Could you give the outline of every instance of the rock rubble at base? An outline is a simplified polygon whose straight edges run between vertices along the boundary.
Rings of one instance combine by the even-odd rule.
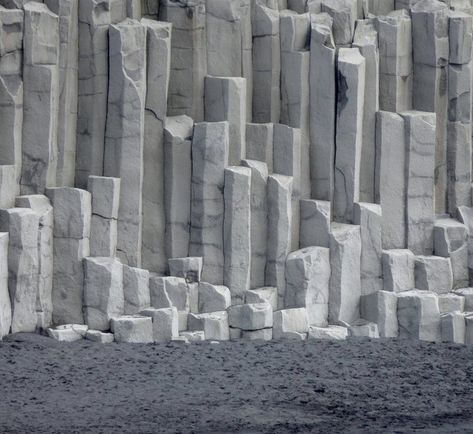
[[[42,332],[60,341],[88,340],[99,343],[181,343],[250,340],[393,338],[473,344],[472,80],[473,2],[323,0],[319,1],[203,0],[188,2],[165,0],[63,0],[26,1],[0,0],[0,311],[0,338],[14,332]]]

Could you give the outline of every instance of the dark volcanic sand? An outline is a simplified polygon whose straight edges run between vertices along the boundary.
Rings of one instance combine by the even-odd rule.
[[[102,345],[84,341],[63,345],[47,338],[32,335],[15,335],[0,343],[0,433],[40,433],[103,432],[109,433],[196,432],[347,432],[473,432],[473,347],[400,341],[296,342],[247,342],[212,344],[128,345]]]

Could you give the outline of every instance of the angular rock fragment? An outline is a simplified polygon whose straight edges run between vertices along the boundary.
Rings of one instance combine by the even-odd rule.
[[[48,336],[58,341],[63,342],[73,342],[78,340],[82,340],[86,335],[88,330],[88,326],[79,324],[68,324],[66,325],[62,325],[55,328],[51,328],[47,329]]]
[[[185,331],[180,333],[180,337],[181,336],[185,338],[190,342],[196,342],[205,341],[205,332],[203,331]]]
[[[358,16],[358,9],[357,0],[323,0],[321,3],[321,11],[329,14],[333,19],[334,25],[333,29],[335,44],[345,46],[352,43],[355,27],[355,22]]]
[[[473,310],[473,288],[462,288],[455,291],[455,294],[464,297],[464,310],[468,312]]]
[[[171,277],[163,277],[152,274],[150,276],[149,285],[151,302],[151,306],[155,308],[165,308],[175,306],[179,312],[189,312],[189,291],[188,286],[183,278]]]
[[[259,340],[268,341],[272,340],[273,333],[272,328],[263,328],[265,329],[246,331],[248,330],[244,330],[243,329],[241,338],[247,340]]]
[[[358,319],[354,323],[350,325],[349,330],[350,336],[357,337],[378,338],[380,337],[377,323],[370,322],[363,319]]]
[[[438,298],[439,308],[441,314],[456,312],[454,311],[462,312],[464,311],[465,303],[465,299],[463,296],[452,293],[446,294],[440,294]]]
[[[0,339],[9,334],[11,326],[12,316],[11,302],[8,284],[8,260],[9,238],[9,234],[4,232],[0,234]]]

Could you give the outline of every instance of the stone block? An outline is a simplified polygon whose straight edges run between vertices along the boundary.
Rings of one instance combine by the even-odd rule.
[[[379,291],[361,297],[360,305],[361,317],[366,320],[377,324],[380,336],[387,338],[394,338],[398,336],[397,301],[396,294],[385,291]]]
[[[208,283],[200,282],[198,291],[198,312],[203,313],[208,313],[226,310],[231,304],[231,292],[228,287],[224,286],[214,285]]]
[[[328,340],[346,340],[348,336],[348,330],[346,327],[334,325],[330,325],[326,327],[322,327],[310,326],[309,328],[308,339]]]
[[[229,325],[232,327],[248,331],[257,330],[273,327],[273,311],[271,305],[268,303],[255,303],[253,304],[244,304],[231,306],[228,310]]]
[[[89,176],[87,189],[91,195],[92,213],[98,215],[103,218],[110,219],[117,219],[120,201],[120,185],[121,181],[120,178],[97,176]]]
[[[149,274],[148,270],[141,269],[124,265],[123,268],[123,282],[124,304],[124,314],[136,314],[149,307],[150,305]]]
[[[63,342],[72,342],[76,341],[81,340],[86,336],[88,330],[88,326],[77,324],[68,324],[66,325],[62,325],[55,328],[51,328],[47,329],[48,336],[58,341]]]
[[[329,14],[333,19],[334,25],[333,30],[335,43],[338,45],[347,45],[351,43],[353,38],[355,27],[355,22],[358,16],[358,9],[357,0],[323,0],[321,3],[321,11]]]
[[[363,319],[358,319],[354,323],[350,325],[349,330],[350,336],[355,337],[380,338],[378,326],[376,323],[367,321]]]
[[[159,309],[151,308],[145,309],[139,313],[140,315],[152,318],[153,326],[153,336],[154,342],[159,343],[168,342],[179,335],[179,316],[176,307],[172,307]]]
[[[296,308],[305,307],[307,311],[309,325],[326,326],[328,319],[328,313],[329,291],[331,271],[330,262],[330,249],[322,247],[308,247],[289,254],[286,261],[286,281],[285,304],[285,308]]]
[[[151,307],[160,308],[176,307],[179,312],[189,312],[189,291],[188,286],[183,278],[171,277],[163,277],[152,274],[151,273],[149,281],[150,296],[151,302]]]
[[[437,296],[436,294],[428,291],[413,290],[404,292],[398,294],[398,304],[397,311],[399,326],[399,338],[416,339],[427,341],[437,342],[441,340],[441,328],[440,315]]]
[[[9,233],[0,233],[0,339],[9,334],[11,326],[12,318],[11,302],[8,284],[8,261],[9,239]]]
[[[185,331],[180,333],[180,336],[185,337],[188,341],[189,342],[198,342],[205,341],[205,332],[203,331]]]
[[[309,328],[307,313],[306,308],[295,308],[291,309],[285,309],[274,312],[273,321],[273,339],[297,338],[297,334],[301,335],[307,333]]]
[[[273,123],[267,123],[261,124],[259,123],[246,123],[246,158],[249,160],[254,160],[260,162],[266,163],[267,167],[267,172],[272,173],[273,171]]]
[[[245,294],[245,303],[249,304],[258,303],[269,303],[274,311],[276,311],[278,307],[277,302],[278,304],[278,297],[277,288],[273,287],[262,287],[255,289],[247,290]]]
[[[114,335],[115,341],[118,343],[138,343],[145,344],[154,342],[152,318],[136,315],[128,315],[111,319],[111,329]]]
[[[188,328],[191,332],[197,330],[204,331],[206,340],[226,341],[230,339],[229,330],[228,315],[226,311],[219,312],[196,314],[190,313],[188,319]]]
[[[415,287],[421,290],[430,291],[439,294],[449,293],[452,289],[453,283],[453,274],[450,259],[434,256],[417,256],[415,259]]]
[[[448,342],[460,344],[465,344],[465,334],[466,330],[465,323],[465,316],[460,312],[452,312],[450,313],[446,313],[441,315],[441,338],[442,342]]]
[[[384,283],[384,290],[395,292],[408,291],[414,289],[415,285],[415,257],[411,251],[407,249],[393,249],[391,250],[384,250],[382,254],[382,260]]]
[[[103,332],[96,330],[88,330],[86,336],[85,334],[85,339],[95,342],[103,344],[108,344],[113,343],[115,339],[113,334],[111,333]]]
[[[259,340],[268,341],[272,340],[272,328],[263,328],[265,329],[257,330],[253,330],[249,331],[243,329],[241,338],[247,340]]]
[[[438,298],[439,308],[441,314],[456,312],[456,311],[460,312],[464,312],[465,303],[465,299],[463,296],[452,293],[446,294],[440,294]]]
[[[473,310],[473,288],[468,287],[470,288],[465,288],[457,289],[454,293],[458,295],[464,297],[464,310],[468,312]]]
[[[300,247],[302,248],[314,246],[329,247],[331,215],[331,203],[327,201],[305,199],[300,201]]]
[[[117,260],[113,258],[108,258],[100,257],[98,258],[84,258],[84,316],[86,324],[92,329],[102,331],[106,331],[110,329],[110,320],[124,314],[123,269],[122,264]]]

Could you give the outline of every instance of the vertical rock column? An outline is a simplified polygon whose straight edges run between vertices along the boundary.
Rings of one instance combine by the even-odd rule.
[[[267,232],[268,224],[268,202],[267,193],[268,171],[267,165],[264,162],[252,160],[243,160],[242,165],[251,169],[251,188],[250,192],[251,204],[251,238],[250,236],[251,249],[250,288],[259,288],[265,286],[265,271],[267,255],[268,236]]]
[[[171,53],[171,24],[142,19],[142,24],[146,27],[147,35],[147,67],[146,90],[145,123],[143,158],[143,226],[142,263],[143,267],[153,272],[164,273],[166,269],[167,261],[164,238],[165,234],[164,176],[165,169],[164,160],[164,126],[166,114]]]
[[[0,38],[2,42],[0,50],[0,129],[2,133],[0,137],[0,165],[14,166],[10,169],[2,169],[4,176],[8,176],[7,172],[11,173],[13,178],[10,182],[14,185],[12,193],[18,196],[21,171],[22,157],[23,98],[23,82],[22,78],[23,64],[23,32],[24,20],[23,11],[6,9],[0,6]],[[2,207],[12,207],[12,203],[1,203]]]
[[[165,250],[167,258],[180,258],[187,257],[189,252],[191,209],[191,193],[192,171],[191,145],[194,123],[187,115],[171,117],[166,118],[164,134],[164,168],[165,190],[165,214],[166,218],[165,241]]]
[[[239,78],[213,77],[209,76],[205,78],[205,120],[208,122],[228,121],[230,142],[229,145],[229,165],[240,165],[241,160],[246,157],[246,88],[245,79]]]
[[[142,16],[146,18],[151,19],[157,20],[158,18],[159,6],[159,0],[141,0],[141,8]]]
[[[435,175],[435,211],[439,214],[445,213],[446,207],[447,179],[447,109],[448,103],[447,80],[447,70],[449,54],[448,27],[448,5],[437,0],[423,0],[411,7],[414,72],[413,95],[413,108],[422,111],[436,113]]]
[[[253,49],[252,53],[253,61],[253,84],[252,109],[254,122],[270,122],[277,123],[280,119],[280,81],[281,69],[279,23],[279,12],[269,8],[261,4],[256,4],[254,14],[252,31],[253,35]]]
[[[434,185],[436,125],[435,114],[411,111],[402,113],[405,122],[406,164],[406,198],[407,246],[415,255],[431,255],[433,250],[433,231],[435,211],[434,206]]]
[[[287,256],[291,250],[292,226],[293,221],[291,200],[293,179],[289,176],[276,174],[268,177],[268,186],[267,190],[268,200],[268,239],[266,273],[266,286],[277,287],[278,297],[278,309],[284,309],[285,290],[286,286],[285,269],[286,260]]]
[[[286,10],[281,16],[280,23],[281,45],[281,111],[280,122],[291,127],[300,129],[301,139],[301,149],[299,191],[301,198],[310,198],[310,168],[309,149],[309,75],[310,53],[308,44],[310,40],[310,21],[309,14],[299,15]]]
[[[11,333],[24,332],[34,332],[37,324],[36,309],[38,274],[38,237],[39,219],[37,214],[30,209],[20,208],[13,208],[6,210],[0,210],[0,231],[9,233],[8,262],[8,286],[11,299],[11,312],[12,316]]]
[[[376,113],[379,109],[379,65],[378,36],[374,20],[359,20],[355,32],[353,46],[359,48],[361,54],[365,60],[365,82],[363,114],[362,139],[360,173],[360,200],[364,202],[371,203],[375,202],[375,170],[376,148]]]
[[[92,210],[90,240],[90,256],[95,257],[113,257],[116,255],[117,241],[117,223],[120,195],[120,179],[116,178],[107,177],[89,176],[88,191],[90,192],[92,200]]]
[[[74,186],[77,132],[78,86],[78,62],[79,58],[78,25],[78,5],[80,0],[45,0],[44,2],[52,12],[58,15],[59,23],[59,108],[57,138],[58,150],[58,157],[56,177],[57,184],[61,186]]]
[[[316,15],[311,15],[310,71],[310,110],[309,114],[310,128],[310,159],[311,181],[311,196],[316,199],[329,201],[333,199],[334,181],[335,130],[336,106],[336,78],[335,59],[336,51],[332,33],[332,23],[330,19],[323,21]]]
[[[362,143],[363,111],[363,106],[365,86],[365,60],[357,48],[340,48],[338,56],[338,69],[337,74],[338,92],[336,138],[335,175],[335,186],[333,210],[335,221],[352,222],[353,216],[353,204],[359,200],[360,182],[360,166]]]
[[[109,0],[79,0],[79,31],[78,110],[77,133],[76,166],[76,174],[75,185],[86,189],[89,175],[103,175],[104,142],[107,111],[109,64],[108,53],[109,49],[108,30],[111,21]]]
[[[38,216],[38,238],[37,242],[38,250],[38,275],[36,305],[37,328],[41,330],[50,327],[52,320],[52,314],[53,310],[52,299],[53,273],[53,209],[48,198],[43,195],[32,195],[30,196],[21,196],[16,198],[16,206],[23,208],[31,208]]]
[[[447,210],[451,215],[455,215],[458,206],[471,206],[472,138],[471,122],[472,118],[471,110],[472,106],[472,71],[471,67],[472,33],[472,16],[457,12],[449,16],[449,33],[450,53],[448,71],[448,109],[447,132]]]
[[[383,111],[377,113],[376,130],[377,159],[376,166],[376,202],[381,204],[383,218],[382,223],[382,244],[385,249],[403,249],[406,245],[406,211],[405,207],[406,199],[406,155],[404,121],[399,114]]]
[[[189,255],[203,258],[202,280],[214,284],[223,284],[224,276],[223,230],[224,224],[224,169],[228,165],[229,143],[229,126],[227,122],[216,122],[214,123],[199,123],[195,125],[192,146],[192,187],[191,220]]]
[[[24,5],[24,33],[23,56],[24,66],[23,70],[24,86],[24,110],[22,156],[21,189],[22,194],[43,193],[46,187],[53,187],[56,183],[58,110],[59,106],[59,79],[58,72],[59,50],[59,36],[58,17],[54,14],[42,3],[30,2]]]
[[[292,222],[290,226],[291,232],[291,251],[297,250],[299,247],[300,206],[299,202],[301,197],[301,159],[308,160],[306,155],[303,159],[301,151],[301,134],[300,129],[293,128],[280,124],[274,124],[273,155],[273,167],[274,173],[292,177],[291,192],[292,214]]]
[[[118,216],[118,226],[117,255],[124,264],[136,267],[141,267],[142,245],[142,208],[143,162],[146,83],[146,28],[137,21],[128,19],[119,24],[111,26],[109,30],[110,42],[110,63],[109,94],[105,145],[104,176],[121,178],[120,201]]]
[[[252,171],[249,168],[232,166],[225,169],[225,183],[224,192],[225,206],[224,229],[224,285],[230,289],[232,298],[232,304],[243,304],[245,301],[245,293],[250,287],[251,243],[251,175]]]
[[[199,0],[191,4],[184,1],[165,0],[160,4],[159,13],[160,20],[172,23],[173,29],[173,36],[171,42],[171,71],[169,87],[168,116],[187,114],[196,122],[201,122],[204,118],[204,78],[207,74],[206,22],[206,6],[204,0]]]
[[[83,303],[83,291],[84,277],[82,263],[82,259],[89,256],[90,252],[89,242],[91,223],[91,194],[86,191],[67,187],[47,189],[46,193],[50,200],[53,207],[54,225],[53,287],[52,292],[53,314],[53,324],[67,324],[71,323],[82,324],[84,320],[82,307]]]
[[[379,53],[379,99],[380,109],[385,111],[398,112],[412,109],[412,92],[413,74],[412,51],[412,26],[411,19],[408,12],[404,9],[391,12],[386,16],[377,18]]]
[[[8,260],[9,238],[9,234],[4,232],[0,233],[0,340],[5,336],[9,334],[11,326],[12,317],[11,302],[8,285]]]

